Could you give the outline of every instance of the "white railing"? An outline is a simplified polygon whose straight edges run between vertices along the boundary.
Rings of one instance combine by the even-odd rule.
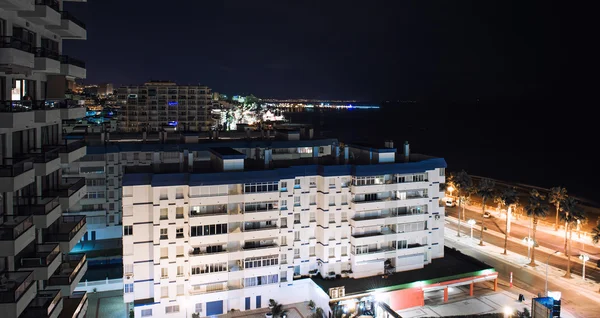
[[[97,281],[90,281],[80,282],[76,287],[75,291],[85,291],[89,293],[96,291],[97,292],[109,291],[118,290],[123,290],[123,278],[118,278],[116,279],[108,279]]]

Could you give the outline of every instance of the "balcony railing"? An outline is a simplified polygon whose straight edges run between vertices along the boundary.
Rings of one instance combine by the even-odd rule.
[[[34,267],[46,267],[50,265],[56,258],[60,253],[60,248],[59,244],[43,244],[35,246],[36,250],[32,255],[25,255],[21,260],[21,267],[27,268]]]
[[[85,68],[85,62],[82,61],[78,59],[70,57],[66,55],[62,55],[61,54],[60,59],[61,64],[68,64],[76,66],[83,68]]]
[[[34,52],[33,46],[30,43],[16,37],[8,36],[0,36],[0,48],[11,48],[16,49],[33,54]]]
[[[382,248],[366,251],[367,252],[362,251],[359,253],[357,253],[354,249],[352,252],[353,255],[358,255],[356,256],[371,254],[385,252],[395,250],[395,248],[391,247],[380,247]]]
[[[52,196],[56,195],[63,198],[67,198],[70,197],[82,188],[85,184],[85,178],[63,178],[64,182],[61,182],[57,189],[50,190],[49,192]]]
[[[60,205],[59,196],[50,196],[48,197],[18,197],[14,198],[14,212],[18,215],[46,215],[52,211]]]
[[[34,47],[35,57],[45,58],[49,58],[57,61],[61,60],[59,58],[60,54],[56,51],[47,48],[41,47],[36,47],[35,49]]]
[[[60,11],[60,6],[58,1],[56,0],[35,0],[35,4],[38,5],[44,5],[49,7],[53,9],[58,12]]]
[[[71,21],[84,29],[86,29],[86,27],[85,23],[84,23],[75,17],[70,13],[67,11],[61,11],[61,19],[63,19]]]
[[[56,307],[60,301],[62,297],[61,290],[39,290],[36,296],[28,306],[24,312],[20,317],[27,318],[31,318],[50,317],[52,312]]]
[[[4,215],[2,224],[0,224],[0,241],[9,241],[16,240],[22,234],[26,231],[33,226],[33,220],[32,216],[20,216]]]
[[[86,216],[63,216],[55,222],[48,231],[46,235],[46,241],[51,242],[67,242],[71,240],[83,227],[86,223]]]
[[[58,158],[59,158],[59,147],[56,147],[52,148],[47,148],[43,149],[39,148],[35,149],[31,149],[26,155],[34,158],[34,162],[37,163],[47,163]]]
[[[76,254],[67,254],[64,261],[54,274],[50,277],[49,282],[48,280],[49,285],[70,285],[74,280],[86,261],[86,253],[78,253]]]
[[[60,313],[68,313],[68,317],[77,317],[85,305],[87,301],[88,296],[85,291],[74,291],[70,297],[63,298],[63,309]]]
[[[257,227],[252,228],[252,227],[244,229],[244,232],[250,232],[254,231],[267,230],[276,229],[278,228],[277,225],[271,225],[267,226]]]
[[[250,244],[244,245],[243,250],[250,250],[263,249],[268,248],[277,247],[278,245],[274,243],[269,243],[271,244],[266,244],[256,245]]]
[[[0,303],[16,303],[34,282],[33,276],[33,272],[24,271],[22,272],[6,272],[2,273],[3,277],[0,282]]]
[[[34,158],[4,158],[3,162],[0,166],[0,177],[15,177],[20,175],[34,168]]]

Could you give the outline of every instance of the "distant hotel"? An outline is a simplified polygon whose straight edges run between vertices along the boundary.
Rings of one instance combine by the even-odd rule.
[[[117,92],[118,103],[122,106],[119,116],[119,131],[126,132],[160,131],[166,128],[188,131],[208,131],[213,123],[211,118],[212,96],[211,90],[206,86],[196,86],[180,85],[167,81],[151,81],[140,86],[128,86],[120,87]]]
[[[123,177],[123,251],[125,302],[132,303],[136,316],[160,316],[167,313],[198,313],[202,316],[218,315],[233,310],[245,310],[266,307],[270,298],[285,304],[313,299],[329,313],[328,301],[343,295],[343,291],[328,295],[316,288],[312,280],[300,279],[318,274],[327,278],[351,277],[356,279],[422,268],[434,259],[444,257],[444,207],[439,204],[446,163],[443,159],[409,153],[407,144],[404,153],[398,153],[391,143],[381,147],[353,145],[340,146],[337,140],[299,140],[297,131],[278,131],[279,141],[242,141],[189,145],[185,155],[174,158],[172,165],[183,165],[190,172],[170,174],[152,173],[126,173]],[[151,166],[162,153],[148,151],[143,155]],[[121,152],[121,160],[130,155]]]

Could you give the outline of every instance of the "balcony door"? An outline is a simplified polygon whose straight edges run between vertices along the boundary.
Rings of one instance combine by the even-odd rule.
[[[35,100],[36,95],[35,92],[35,85],[37,83],[33,80],[19,79],[13,79],[11,94],[11,100],[15,101],[26,100]]]

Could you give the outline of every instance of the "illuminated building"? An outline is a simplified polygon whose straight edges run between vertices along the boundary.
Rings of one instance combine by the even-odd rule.
[[[208,131],[213,123],[210,111],[212,104],[212,96],[211,89],[206,86],[183,86],[169,81],[151,81],[140,86],[128,86],[120,87],[117,92],[117,99],[121,106],[121,111],[119,115],[119,130],[125,132],[158,131],[168,128],[175,130],[194,131]]]
[[[62,169],[85,155],[87,146],[80,140],[72,140],[63,135],[62,121],[84,117],[85,108],[65,101],[67,91],[75,88],[74,80],[86,77],[85,63],[62,53],[63,39],[86,39],[85,25],[68,12],[64,1],[28,1],[0,0],[0,148],[0,317],[84,317],[87,310],[87,293],[73,291],[87,270],[87,262],[85,253],[69,253],[86,231],[86,217],[68,215],[69,210],[86,192],[85,180],[81,178],[63,178]]]
[[[444,255],[444,206],[439,204],[446,165],[443,159],[409,153],[408,145],[398,154],[391,143],[376,148],[360,145],[339,146],[337,140],[298,140],[294,131],[282,131],[288,140],[269,143],[238,142],[206,144],[175,161],[189,168],[185,173],[126,173],[123,177],[123,251],[125,302],[133,305],[135,317],[172,313],[179,317],[196,312],[201,316],[217,315],[233,310],[244,310],[266,307],[270,298],[285,304],[315,299],[326,310],[330,298],[312,279],[301,279],[318,273],[335,281],[339,277],[360,279],[419,269]]]

